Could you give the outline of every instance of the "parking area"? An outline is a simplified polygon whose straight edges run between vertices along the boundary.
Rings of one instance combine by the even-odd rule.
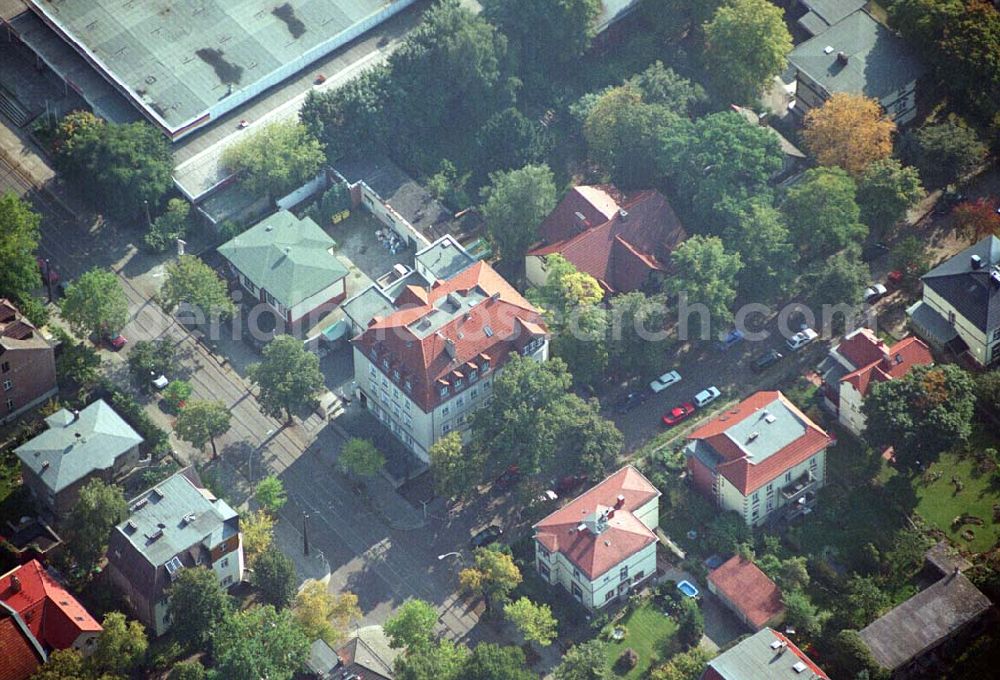
[[[397,264],[412,266],[414,254],[413,247],[406,247],[393,253],[379,239],[376,233],[387,228],[368,211],[360,207],[353,210],[350,217],[335,225],[323,225],[324,229],[337,243],[339,247],[338,254],[352,262],[358,270],[371,279],[376,280],[389,271]]]

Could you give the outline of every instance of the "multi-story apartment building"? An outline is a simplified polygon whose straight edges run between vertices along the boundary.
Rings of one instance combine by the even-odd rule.
[[[417,273],[421,274],[403,288],[388,308],[372,317],[365,329],[353,340],[355,379],[362,403],[423,462],[429,461],[429,449],[438,438],[452,431],[466,432],[473,412],[486,403],[491,393],[494,375],[513,352],[542,362],[548,358],[548,332],[539,312],[487,264],[470,258],[462,269],[450,265],[465,258],[443,257],[446,252],[461,247],[447,236],[417,255]],[[440,249],[441,263],[449,263],[448,267],[427,268],[427,259]],[[445,270],[449,278],[434,276]],[[429,285],[419,285],[425,278]]]
[[[11,422],[20,415],[55,395],[58,391],[53,347],[37,328],[28,321],[9,300],[0,298],[0,423]]]
[[[749,526],[757,526],[782,518],[789,519],[812,511],[816,501],[816,493],[825,483],[827,447],[831,444],[832,438],[796,407],[780,391],[760,391],[691,432],[685,451],[688,471],[696,487],[708,496],[722,509],[739,512]]]
[[[621,597],[627,597],[631,591],[656,573],[656,555],[659,491],[634,467],[627,465],[533,526],[536,552],[535,565],[542,578],[548,583],[561,586],[589,610],[599,609]]]

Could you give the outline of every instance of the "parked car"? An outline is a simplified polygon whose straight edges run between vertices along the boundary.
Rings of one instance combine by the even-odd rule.
[[[888,291],[886,285],[879,283],[877,283],[865,289],[863,298],[865,303],[872,304],[886,295]]]
[[[491,525],[477,532],[470,540],[470,547],[473,549],[484,547],[497,542],[504,533],[502,528],[497,525]]]
[[[494,488],[501,491],[505,491],[513,487],[521,478],[521,474],[517,465],[511,465],[494,481]]]
[[[785,342],[792,351],[797,351],[818,338],[818,333],[814,330],[807,327],[793,335],[793,336]]]
[[[948,213],[956,206],[968,199],[964,194],[953,190],[945,190],[934,206],[934,213],[939,215]]]
[[[902,282],[904,277],[903,271],[899,270],[890,271],[887,277],[887,283],[897,288]]]
[[[755,372],[760,372],[773,365],[782,359],[785,356],[773,348],[754,360],[751,365],[751,370]]]
[[[161,374],[157,376],[154,372],[151,378],[151,383],[153,387],[157,390],[162,390],[166,388],[169,383],[168,379],[165,375]]]
[[[650,389],[655,393],[659,393],[668,387],[681,381],[681,376],[676,370],[665,373],[650,383]]]
[[[687,418],[695,412],[696,408],[693,403],[687,402],[675,407],[662,417],[662,422],[667,426],[674,426]]]
[[[616,402],[615,407],[615,411],[621,415],[628,412],[645,402],[651,393],[643,389],[639,391],[629,392]]]
[[[587,476],[583,474],[575,474],[561,477],[555,485],[556,492],[561,496],[566,496],[573,492],[583,485],[587,480]]]
[[[107,336],[107,342],[111,350],[116,352],[122,349],[126,345],[128,341],[126,337],[120,333],[114,333]]]
[[[722,351],[725,351],[729,349],[733,346],[741,342],[744,338],[744,334],[738,329],[733,329],[727,333],[720,333],[716,346]]]
[[[714,401],[721,396],[720,390],[715,386],[711,386],[695,395],[694,399],[694,403],[697,408],[703,408]]]

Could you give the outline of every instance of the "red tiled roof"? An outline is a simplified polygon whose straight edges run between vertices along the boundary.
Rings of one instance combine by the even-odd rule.
[[[26,632],[9,612],[0,607],[0,680],[26,680],[34,674],[42,660],[37,649],[29,638],[30,633]]]
[[[704,440],[723,458],[716,469],[745,496],[829,446],[831,437],[803,413],[779,391],[760,391],[743,400],[733,409],[727,411],[690,433],[687,438]],[[805,428],[804,434],[758,463],[751,463],[742,448],[725,434],[732,426],[778,400],[798,418]]]
[[[667,268],[670,253],[687,235],[668,202],[659,192],[650,190],[623,197],[614,188],[581,186],[573,189],[539,228],[544,244],[527,253],[538,257],[558,252],[580,271],[590,274],[609,292],[625,292],[642,287],[651,272]],[[627,214],[622,216],[619,207]],[[581,223],[579,215],[586,219]]]
[[[845,337],[835,350],[856,368],[876,362],[882,359],[886,350],[885,344],[869,329],[863,328]]]
[[[534,525],[535,539],[549,551],[563,553],[591,582],[640,550],[657,541],[655,534],[632,513],[661,494],[635,467],[626,466]],[[610,510],[605,530],[598,535],[589,530],[579,531],[579,525],[600,510]],[[624,496],[624,501],[618,505],[618,495]]]
[[[754,563],[736,555],[731,558],[709,574],[708,579],[725,599],[739,610],[755,629],[759,629],[784,611],[780,588],[758,567]]]
[[[29,627],[33,635],[46,647],[52,649],[64,649],[72,646],[81,634],[102,631],[101,626],[77,600],[51,576],[37,560],[33,560],[0,577],[0,599],[17,612]],[[20,581],[20,591],[15,590],[12,580],[15,576]]]
[[[933,358],[927,345],[918,338],[912,336],[903,339],[888,349],[886,355],[880,355],[878,361],[859,367],[855,371],[844,376],[841,380],[849,383],[860,393],[862,397],[866,396],[872,383],[886,381],[906,375],[913,366],[933,364]]]
[[[490,266],[481,260],[447,281],[437,283],[425,293],[426,301],[422,302],[414,291],[404,292],[395,303],[402,308],[383,318],[376,318],[353,342],[369,356],[373,347],[377,350],[379,368],[383,357],[389,361],[391,371],[399,370],[401,375],[400,385],[411,382],[410,394],[424,411],[430,411],[440,400],[439,387],[461,377],[471,368],[477,368],[488,359],[492,369],[502,365],[511,351],[518,351],[539,335],[547,333],[541,314]],[[434,309],[433,304],[450,293],[470,291],[477,286],[490,297],[421,339],[407,327],[427,315]],[[493,332],[486,334],[486,326]]]

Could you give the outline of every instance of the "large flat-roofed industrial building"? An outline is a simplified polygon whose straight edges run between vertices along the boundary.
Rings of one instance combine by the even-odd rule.
[[[407,0],[182,0],[25,0],[32,11],[134,105],[139,111],[173,140],[180,139],[249,100],[359,36],[416,1]]]

